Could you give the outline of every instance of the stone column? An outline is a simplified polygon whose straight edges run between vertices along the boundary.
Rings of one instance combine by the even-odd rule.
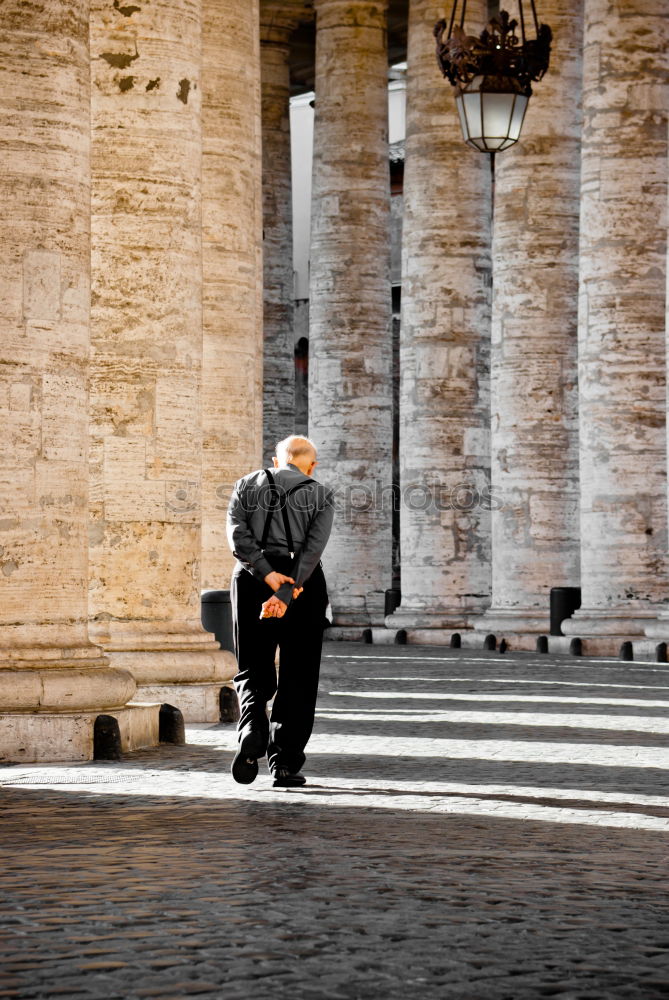
[[[190,721],[216,721],[219,717],[218,697],[222,682],[234,672],[233,660],[200,625],[202,278],[200,171],[201,167],[200,0],[156,0],[154,4],[120,6],[94,0],[91,11],[93,165],[92,220],[92,323],[91,576],[90,607],[92,632],[116,662],[130,668],[143,696],[175,704]]]
[[[291,33],[306,13],[303,1],[260,0],[262,111],[263,245],[264,282],[263,327],[264,331],[263,398],[263,462],[270,465],[276,442],[295,431],[295,372],[293,310],[293,266],[291,156],[289,102],[290,96],[289,45]]]
[[[387,621],[388,626],[407,628],[413,641],[445,641],[442,629],[465,628],[470,615],[481,612],[490,596],[489,399],[490,295],[490,167],[488,159],[464,144],[451,86],[441,76],[434,57],[433,26],[442,13],[442,5],[429,0],[412,0],[410,9],[407,82],[407,125],[402,262],[400,449],[401,606]],[[487,19],[484,1],[468,6],[468,23],[482,30]]]
[[[549,633],[551,587],[580,586],[577,361],[579,187],[581,113],[580,109],[582,26],[580,5],[564,0],[542,0],[540,17],[555,33],[550,67],[544,79],[535,85],[519,143],[496,157],[494,205],[492,354],[491,359],[491,464],[493,505],[492,520],[492,606],[475,628],[505,639],[513,648],[536,648],[536,633]]]
[[[227,588],[234,560],[227,544],[225,525],[227,507],[232,485],[238,478],[262,464],[262,382],[263,376],[261,123],[258,0],[203,0],[202,189],[204,366],[203,373],[203,587],[209,589]]]
[[[562,629],[573,635],[589,637],[587,651],[606,651],[604,641],[640,635],[668,599],[667,570],[665,328],[667,125],[669,18],[663,0],[629,0],[622,9],[603,0],[584,0],[583,130],[581,188],[579,351],[582,607]]]
[[[309,432],[319,447],[320,478],[337,486],[340,503],[331,540],[324,560],[336,625],[355,627],[382,623],[384,592],[391,582],[391,449],[392,444],[391,325],[389,174],[387,132],[387,95],[386,0],[316,0],[317,29],[310,302]]]
[[[110,668],[100,648],[90,643],[87,630],[88,400],[90,237],[90,180],[88,0],[55,0],[30,6],[11,0],[2,7],[0,134],[3,151],[0,191],[5,222],[0,233],[0,343],[0,683],[0,759],[14,761],[89,759],[93,756],[93,723],[97,714],[112,710],[116,716],[135,691],[135,682],[127,671]]]

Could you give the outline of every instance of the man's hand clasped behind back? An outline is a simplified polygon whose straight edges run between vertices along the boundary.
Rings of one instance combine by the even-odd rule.
[[[275,617],[276,618],[283,617],[287,609],[287,605],[275,595],[262,604],[260,619]],[[294,579],[277,571],[273,571],[266,575],[264,579],[275,593],[285,583],[295,583]],[[293,594],[295,600],[302,593],[303,588],[294,587]]]

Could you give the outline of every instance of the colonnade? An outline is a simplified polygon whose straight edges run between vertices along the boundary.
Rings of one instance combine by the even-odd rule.
[[[585,653],[615,653],[629,640],[642,656],[652,655],[654,640],[667,638],[667,514],[665,346],[667,147],[667,10],[660,4],[627,3],[624,13],[599,0],[584,0],[582,15],[560,0],[543,0],[540,16],[555,32],[551,69],[535,90],[519,145],[498,156],[494,192],[490,391],[490,491],[492,499],[492,546],[489,566],[490,606],[483,615],[468,615],[460,642],[478,645],[491,633],[516,648],[534,648],[538,635],[549,632],[549,589],[562,586],[582,587],[582,607],[563,627],[566,638],[550,638],[553,649],[564,649],[577,636]],[[425,286],[414,292],[411,213],[413,140],[410,125],[407,141],[407,230],[405,234],[403,333],[405,348],[402,400],[404,438],[402,470],[414,478],[416,392],[409,365],[418,366],[429,319],[413,330],[414,309],[428,301]],[[423,602],[439,606],[430,584],[434,573],[432,556],[444,543],[436,517],[426,540],[403,545],[402,604],[387,624],[405,626],[410,640],[444,641],[443,629],[427,630],[425,618],[411,612],[416,605],[415,580],[422,584]],[[463,146],[422,180],[422,189],[439,195],[438,171],[453,171],[458,159],[473,156]],[[435,464],[467,474],[468,462],[455,446],[435,457]],[[426,33],[424,3],[411,3],[410,30]],[[449,374],[440,383],[445,399],[458,393],[458,380]],[[410,543],[413,513],[403,511],[402,543]],[[412,107],[412,75],[422,72],[410,62],[408,120],[421,113]],[[442,354],[436,349],[425,367],[438,372]],[[440,350],[450,337],[448,321],[441,322]],[[443,271],[432,270],[435,288],[444,284]],[[435,214],[443,213],[443,199],[435,197]],[[485,544],[485,530],[478,530],[477,544]],[[416,88],[423,109],[423,88]]]
[[[493,195],[488,159],[463,144],[450,91],[434,66],[432,26],[444,9],[432,0],[410,0],[400,373],[401,604],[386,617],[385,592],[391,585],[392,385],[386,20],[388,0],[314,0],[317,23],[310,299],[310,433],[318,445],[322,478],[337,487],[338,513],[326,560],[336,637],[359,638],[367,628],[416,641],[480,643],[491,633],[516,648],[531,648],[547,630],[550,587],[581,586],[582,606],[552,643],[562,649],[578,636],[586,653],[612,653],[626,640],[645,655],[668,636],[666,343],[667,63],[669,20],[662,0],[629,0],[623,13],[601,0],[583,0],[582,16],[563,0],[542,0],[540,15],[556,32],[551,67],[532,99],[520,144],[497,157]],[[50,0],[30,8],[11,0],[3,20],[0,138],[6,151],[0,186],[8,224],[2,230],[0,417],[0,739],[5,760],[90,758],[94,719],[102,713],[117,717],[125,748],[157,741],[157,705],[175,703],[190,719],[217,719],[217,695],[236,667],[199,624],[200,591],[227,587],[232,560],[225,538],[225,510],[233,481],[271,456],[274,441],[291,431],[294,394],[288,99],[291,31],[309,14],[301,0],[160,0],[148,6]],[[468,10],[472,25],[486,22],[484,1]]]
[[[412,0],[409,11],[407,124],[402,282],[400,439],[402,600],[385,625],[411,641],[484,643],[491,635],[515,648],[532,649],[549,630],[549,596],[553,587],[582,587],[582,607],[550,643],[552,649],[568,649],[577,636],[585,653],[613,653],[630,640],[644,656],[666,635],[667,579],[666,352],[667,11],[635,1],[614,12],[601,0],[584,0],[582,9],[556,0],[541,3],[541,19],[555,31],[551,68],[535,89],[520,144],[497,157],[492,212],[487,160],[462,144],[450,90],[434,73],[432,26],[444,10],[428,0]],[[374,302],[383,236],[363,258],[339,191],[363,182],[367,165],[357,161],[342,171],[340,161],[355,159],[359,127],[374,135],[368,112],[344,130],[363,63],[340,62],[340,50],[329,47],[317,79],[312,252],[310,430],[317,436],[328,467],[355,485],[365,484],[368,457],[382,455],[388,431],[376,408],[369,410],[366,374],[340,362],[354,357],[361,338],[355,322]],[[360,598],[363,589],[380,592],[391,580],[377,548],[388,540],[369,528],[370,509],[362,509],[338,530],[331,544],[335,621],[358,630],[374,622]],[[329,46],[331,13],[344,37],[343,7],[333,0],[318,5],[317,46]],[[352,426],[362,446],[358,467],[344,465]],[[370,234],[377,233],[378,205],[370,193],[362,207]],[[378,4],[345,4],[349,17],[361,25]],[[374,331],[364,340],[365,364],[372,365],[382,342]],[[355,540],[362,538],[372,575],[363,583]],[[468,10],[468,26],[484,26],[486,8]],[[390,477],[381,463],[374,474]]]
[[[232,560],[224,537],[227,497],[232,481],[260,462],[262,437],[262,228],[259,13],[257,0],[163,0],[148,7],[83,0],[54,0],[30,7],[12,1],[4,13],[0,140],[4,146],[3,194],[0,411],[2,419],[0,550],[0,755],[4,760],[85,759],[92,757],[95,720],[102,714],[117,718],[123,749],[158,742],[160,703],[176,705],[188,720],[217,721],[221,688],[235,674],[235,660],[200,625],[200,588],[227,587]]]

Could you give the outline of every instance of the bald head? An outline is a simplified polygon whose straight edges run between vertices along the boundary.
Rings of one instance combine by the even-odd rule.
[[[295,465],[304,475],[311,475],[316,464],[317,451],[315,446],[311,440],[302,436],[292,435],[277,443],[274,463],[277,468],[290,464]]]

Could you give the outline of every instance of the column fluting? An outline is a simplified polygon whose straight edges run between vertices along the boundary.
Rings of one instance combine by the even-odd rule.
[[[388,108],[387,77],[386,0],[315,0],[317,31],[310,290],[309,389],[309,433],[318,446],[321,478],[337,488],[338,506],[333,533],[324,560],[336,625],[356,627],[383,623],[384,591],[391,583],[392,425],[390,241],[390,206],[387,122]]]
[[[420,630],[466,626],[469,616],[482,611],[490,597],[489,406],[490,282],[490,166],[487,158],[464,145],[451,87],[441,76],[434,57],[433,27],[443,9],[431,0],[412,0],[410,7],[407,78],[407,124],[402,255],[400,447],[401,605],[386,621],[389,626],[414,630],[411,639],[421,639]],[[484,28],[487,7],[482,1],[467,9],[470,23]]]

